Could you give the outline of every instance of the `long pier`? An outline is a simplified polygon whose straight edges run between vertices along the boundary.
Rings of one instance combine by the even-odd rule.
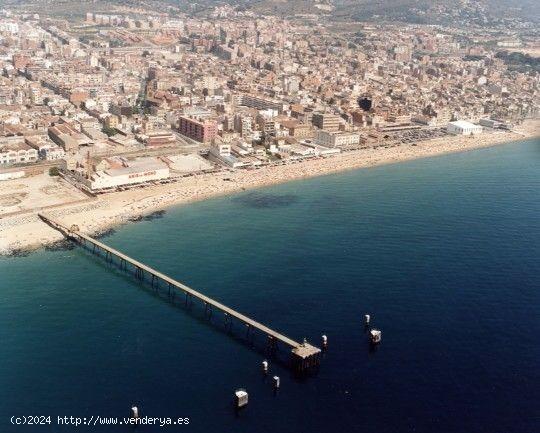
[[[319,364],[321,350],[305,341],[300,343],[260,323],[213,299],[164,274],[93,238],[80,232],[78,226],[74,225],[68,228],[61,224],[42,214],[37,214],[46,224],[59,231],[66,237],[90,249],[94,252],[105,251],[105,259],[111,262],[114,256],[118,259],[121,269],[127,270],[128,264],[132,266],[135,274],[139,279],[144,279],[145,273],[151,276],[151,285],[158,284],[160,280],[168,285],[169,293],[175,289],[183,292],[186,297],[190,296],[199,300],[204,303],[206,309],[213,308],[224,313],[227,320],[234,318],[248,326],[248,330],[255,329],[267,335],[273,346],[279,341],[290,348],[294,364],[298,369],[303,370]]]

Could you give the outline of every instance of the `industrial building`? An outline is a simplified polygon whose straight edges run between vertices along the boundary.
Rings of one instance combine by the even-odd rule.
[[[170,175],[169,166],[162,161],[156,158],[150,157],[145,158],[139,158],[132,160],[128,160],[125,158],[111,158],[101,161],[110,167],[99,171],[98,170],[90,174],[89,178],[83,180],[83,184],[93,191],[97,191],[108,190],[121,187],[148,182],[168,179]]]
[[[478,125],[462,120],[451,122],[447,125],[447,132],[454,135],[475,135],[483,132],[482,126]]]

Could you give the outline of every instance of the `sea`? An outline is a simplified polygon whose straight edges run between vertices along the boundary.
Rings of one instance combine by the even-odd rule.
[[[375,432],[379,433],[438,432],[534,433],[540,431],[540,140],[528,140],[494,147],[302,180],[171,208],[105,233],[100,240],[293,339],[320,346],[323,333],[329,339],[319,367],[301,376],[289,368],[289,349],[282,345],[270,353],[265,334],[246,335],[245,325],[235,321],[230,328],[219,311],[206,312],[203,305],[186,303],[181,293],[171,299],[164,288],[156,290],[81,247],[66,243],[20,256],[0,258],[0,432],[233,432],[260,433]],[[371,346],[363,315],[371,314],[371,326],[382,331],[381,344]],[[234,408],[234,392],[239,389],[247,390],[250,403],[240,411]],[[135,404],[142,420],[136,427],[125,423]],[[261,361],[269,360],[269,374],[262,374]],[[280,377],[280,389],[274,389],[272,376]],[[117,424],[103,424],[103,420],[117,419]]]

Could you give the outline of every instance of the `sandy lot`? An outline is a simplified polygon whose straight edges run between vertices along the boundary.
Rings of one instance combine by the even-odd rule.
[[[0,182],[0,216],[20,211],[26,211],[48,206],[63,204],[87,198],[84,194],[74,187],[57,177],[52,177],[47,174],[41,174],[26,178],[16,179]]]

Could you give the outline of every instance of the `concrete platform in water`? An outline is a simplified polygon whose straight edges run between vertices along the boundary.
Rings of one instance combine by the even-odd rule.
[[[292,348],[293,362],[298,370],[303,370],[308,369],[315,366],[319,365],[320,359],[321,349],[311,345],[304,341],[305,342],[296,347]]]

